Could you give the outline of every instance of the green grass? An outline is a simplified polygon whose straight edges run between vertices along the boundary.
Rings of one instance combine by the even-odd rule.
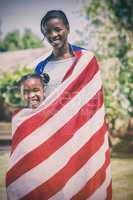
[[[121,154],[117,155],[113,155],[111,159],[112,174],[113,182],[113,200],[133,200],[133,156],[131,155],[132,156]],[[4,200],[6,199],[5,194],[5,190],[4,183],[5,173],[7,169],[9,153],[7,152],[0,152],[0,200]]]
[[[113,186],[113,200],[133,200],[133,155],[128,155],[120,154],[118,155],[112,156],[111,161],[112,170]]]
[[[8,164],[9,153],[7,152],[5,152],[1,151],[0,154],[0,200],[5,200],[6,199],[5,192],[5,183],[4,185],[5,181],[5,174],[7,170]]]

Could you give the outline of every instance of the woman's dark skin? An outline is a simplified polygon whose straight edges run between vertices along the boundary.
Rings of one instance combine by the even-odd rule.
[[[60,60],[69,58],[74,56],[74,55],[70,49],[69,47],[68,40],[68,35],[70,31],[68,26],[64,24],[62,19],[58,18],[51,18],[53,19],[49,19],[45,25],[44,30],[43,28],[43,33],[46,38],[53,48],[53,55],[51,59],[54,60]]]

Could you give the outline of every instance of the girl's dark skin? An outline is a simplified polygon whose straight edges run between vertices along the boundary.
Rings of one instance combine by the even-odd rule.
[[[70,49],[69,47],[68,40],[68,35],[70,31],[68,26],[65,24],[64,23],[62,19],[56,17],[48,20],[44,27],[43,32],[44,35],[53,48],[53,53],[52,60],[60,60],[69,58],[74,56],[74,55]]]
[[[40,79],[38,78],[32,78],[34,77],[30,78],[26,80],[21,83],[21,92],[22,98],[25,103],[25,104],[28,108],[32,108],[33,109],[37,108],[44,99],[45,92],[44,91],[44,87]]]

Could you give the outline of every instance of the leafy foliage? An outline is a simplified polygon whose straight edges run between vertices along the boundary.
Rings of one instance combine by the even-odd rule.
[[[39,38],[35,35],[34,35],[30,29],[25,29],[25,31],[23,35],[20,34],[19,30],[16,30],[12,32],[7,33],[3,40],[0,41],[0,51],[2,52],[7,51],[11,51],[20,49],[24,49],[35,48],[43,47],[43,45]]]
[[[85,46],[89,47],[90,40],[93,40],[93,49],[95,52],[98,59],[99,59],[103,78],[105,93],[105,100],[107,115],[110,127],[112,134],[120,136],[124,135],[127,131],[129,118],[133,116],[133,53],[133,42],[132,44],[133,33],[132,29],[133,25],[133,1],[117,0],[116,1],[112,0],[107,1],[103,0],[87,0],[84,6],[85,11],[87,20],[86,33],[80,32],[83,41],[82,42]]]
[[[1,77],[0,78],[0,102],[4,102],[8,105],[9,105],[13,107],[17,107],[21,106],[20,90],[16,83],[16,81],[17,81],[24,75],[28,73],[33,72],[33,69],[29,68],[28,68],[25,66],[24,66],[20,68],[19,66],[19,70],[14,71],[10,71],[3,73]]]

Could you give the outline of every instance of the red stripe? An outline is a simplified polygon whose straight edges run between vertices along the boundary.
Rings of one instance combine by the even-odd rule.
[[[72,200],[79,200],[83,199],[84,200],[89,198],[102,184],[105,181],[106,177],[106,170],[109,165],[110,161],[109,160],[110,155],[109,153],[109,149],[106,153],[106,156],[105,161],[103,165],[96,173],[88,182],[82,189],[80,192],[79,192],[74,196],[72,196],[74,197],[70,199]]]
[[[98,64],[97,66],[96,61],[95,57],[94,57],[82,73],[74,80],[57,100],[55,100],[55,102],[47,108],[41,111],[29,119],[25,120],[17,129],[13,137],[12,148],[12,152],[13,152],[19,142],[23,140],[26,136],[30,134],[42,125],[57,112],[67,103],[88,83],[91,80],[98,70]]]
[[[12,117],[13,117],[23,109],[19,108],[17,109],[12,113]]]
[[[49,139],[38,147],[29,153],[27,154],[7,173],[7,178],[6,182],[7,186],[17,179],[17,178],[31,169],[46,159],[50,156],[69,140],[73,137],[74,133],[90,119],[98,110],[102,105],[103,104],[103,100],[102,89],[97,92],[97,93],[94,97],[81,108],[79,112],[59,130]],[[76,123],[76,127],[75,125]]]
[[[112,200],[112,180],[111,180],[109,185],[107,189],[107,196],[106,200]]]
[[[91,138],[77,153],[72,156],[67,164],[58,172],[51,178],[47,181],[38,187],[28,194],[22,199],[26,200],[31,199],[33,200],[36,199],[40,199],[46,200],[55,194],[63,188],[67,181],[84,165],[98,150],[103,144],[104,142],[104,136],[106,132],[106,127],[105,122],[102,127],[102,128],[95,133]]]
[[[74,69],[76,64],[77,64],[79,58],[81,57],[82,51],[81,50],[76,52],[75,51],[75,55],[76,59],[73,64],[67,72],[64,77],[62,81],[62,82],[68,78],[72,73]]]

